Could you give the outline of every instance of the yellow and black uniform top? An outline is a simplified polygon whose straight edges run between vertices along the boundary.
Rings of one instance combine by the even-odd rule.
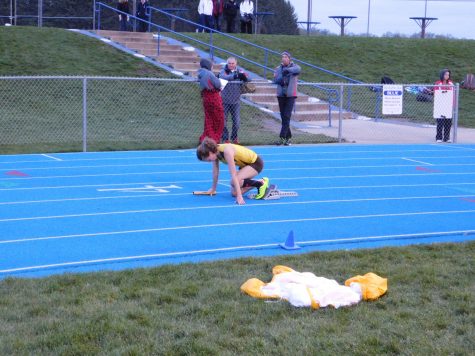
[[[258,156],[255,152],[245,147],[239,145],[231,144],[218,144],[218,151],[217,158],[223,163],[227,164],[226,160],[223,153],[226,146],[231,146],[235,149],[234,159],[235,163],[238,167],[242,168],[255,162],[256,162]]]

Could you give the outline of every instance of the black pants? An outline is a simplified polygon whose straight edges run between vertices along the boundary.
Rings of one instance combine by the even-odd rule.
[[[252,21],[242,21],[241,19],[241,33],[245,33],[252,34]]]
[[[277,97],[278,100],[282,125],[280,133],[280,138],[289,139],[292,137],[290,126],[290,121],[295,102],[296,98],[294,97]]]
[[[217,15],[219,16],[213,16],[213,24],[215,29],[221,32],[221,25],[222,19],[222,15]]]
[[[137,17],[143,20],[145,21],[139,21],[137,22],[138,26],[138,32],[147,32],[148,24],[148,23],[144,22],[149,20],[145,17]]]
[[[230,33],[234,33],[235,29],[235,21],[236,17],[235,15],[233,16],[226,16],[226,32]]]
[[[450,132],[452,123],[452,119],[441,119],[443,118],[435,120],[437,121],[436,141],[437,140],[442,140],[445,142],[449,140],[450,138]]]

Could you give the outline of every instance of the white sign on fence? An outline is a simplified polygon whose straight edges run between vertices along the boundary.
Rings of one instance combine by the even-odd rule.
[[[437,119],[438,118],[452,118],[453,114],[453,110],[454,96],[453,89],[448,90],[438,89],[434,90],[434,113],[433,117]]]
[[[398,115],[402,114],[403,104],[403,85],[383,85],[382,111],[382,115]]]

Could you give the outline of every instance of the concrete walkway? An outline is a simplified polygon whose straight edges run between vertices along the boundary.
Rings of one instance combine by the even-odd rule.
[[[342,120],[342,133],[341,131],[342,142],[369,144],[426,143],[434,143],[435,139],[436,127],[431,125],[421,126],[423,125],[412,125],[400,123],[351,119]],[[332,121],[332,127],[328,127],[328,121],[315,121],[301,122],[302,126],[300,130],[311,133],[318,134],[323,134],[335,138],[339,138],[339,129],[338,120]],[[457,133],[457,143],[475,143],[475,129],[461,128],[459,127]]]

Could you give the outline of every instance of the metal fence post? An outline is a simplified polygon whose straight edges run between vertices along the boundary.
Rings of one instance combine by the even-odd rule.
[[[83,79],[83,152],[87,152],[87,79],[85,76]]]
[[[101,8],[100,3],[99,5],[96,12],[97,12],[97,30],[100,30],[101,26]]]
[[[96,2],[97,1],[93,0],[93,6],[92,27],[95,32],[96,29],[95,19],[96,13]]]
[[[454,116],[453,114],[454,119],[453,126],[454,126],[453,133],[453,142],[456,143],[457,143],[458,120],[459,104],[459,90],[460,88],[459,83],[456,83],[455,88],[455,93],[454,112]]]
[[[263,77],[266,78],[268,63],[268,51],[269,50],[265,49],[264,54],[264,68]]]
[[[213,40],[213,31],[210,31],[210,57],[213,61],[214,57],[214,53]]]
[[[38,14],[37,24],[41,29],[43,22],[43,0],[38,0]]]
[[[160,39],[161,35],[160,28],[158,28],[157,35],[157,56],[161,55],[160,54]]]
[[[340,85],[340,95],[339,114],[339,118],[338,137],[338,142],[341,143],[342,137],[342,119],[343,101],[344,89],[343,85]]]

